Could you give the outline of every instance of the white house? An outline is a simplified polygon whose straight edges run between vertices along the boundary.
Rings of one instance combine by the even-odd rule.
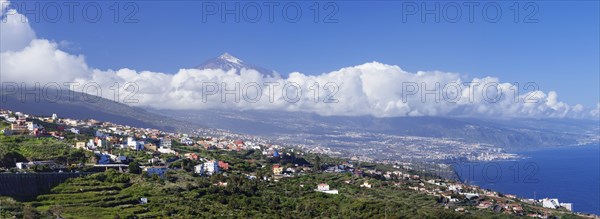
[[[172,142],[171,138],[165,137],[167,138],[163,138],[161,141],[161,145],[159,145],[163,148],[171,148],[172,144]]]
[[[128,137],[127,140],[127,146],[131,149],[135,150],[137,146],[137,141],[135,141],[132,137]]]
[[[105,148],[109,147],[108,146],[108,142],[107,140],[99,139],[97,142],[96,147]]]
[[[555,209],[560,207],[560,203],[559,203],[558,199],[552,199],[547,198],[540,200],[544,208],[548,208]]]
[[[361,187],[368,188],[372,188],[372,185],[370,184],[366,181],[361,185],[359,186]]]
[[[79,122],[77,120],[69,119],[64,119],[63,121],[66,125],[73,126],[77,126]]]
[[[28,122],[26,123],[27,125],[27,129],[30,131],[32,131],[36,129],[40,129],[43,128],[43,127],[39,125],[32,122]]]
[[[213,175],[211,174],[219,173],[219,164],[218,162],[213,160],[214,161],[209,161],[204,163],[204,169],[208,175]]]
[[[324,183],[320,183],[322,184],[318,184],[317,189],[317,190],[322,191],[328,191],[329,189],[329,185]]]
[[[204,170],[207,175],[212,175],[219,172],[218,162],[214,160],[210,161],[208,161],[204,163]]]
[[[570,211],[572,211],[572,205],[574,204],[570,203],[560,203],[560,206],[565,208],[566,209]]]
[[[572,203],[560,203],[558,199],[555,199],[545,198],[539,200],[544,208],[556,209],[562,207],[570,211],[572,211]]]
[[[480,197],[480,194],[476,193],[458,193],[462,195],[463,195],[468,199],[470,199]]]
[[[315,191],[321,192],[329,194],[338,194],[338,190],[330,190],[330,188],[328,184],[322,183],[317,185],[317,189]]]
[[[161,162],[162,161],[158,158],[152,158],[148,160],[148,163],[150,163],[154,165],[155,164],[157,164]]]
[[[26,169],[28,168],[27,163],[21,162],[17,162],[16,165],[17,168],[23,170],[21,169]]]
[[[181,139],[180,137],[180,141],[182,144],[191,145],[193,144],[193,141],[190,139],[186,137],[182,137]]]
[[[162,153],[163,154],[176,154],[176,151],[173,150],[169,148],[160,147],[158,150],[158,152]]]
[[[458,184],[454,184],[456,185],[450,185],[448,186],[448,190],[453,191],[460,191],[462,190],[462,186]]]
[[[218,162],[213,160],[214,161],[208,161],[202,164],[196,165],[194,168],[194,172],[201,175],[207,174],[205,175],[212,175],[216,173],[219,173],[220,170],[219,169]]]
[[[28,169],[32,167],[32,166],[39,165],[44,165],[52,167],[52,166],[56,166],[56,162],[55,164],[54,161],[32,161],[28,162],[18,162],[16,163],[16,167],[19,169]]]
[[[75,128],[71,128],[70,131],[71,132],[75,134],[80,134],[80,130]]]
[[[194,172],[201,175],[204,174],[204,165],[202,164],[198,164],[200,165],[196,165],[194,168]]]

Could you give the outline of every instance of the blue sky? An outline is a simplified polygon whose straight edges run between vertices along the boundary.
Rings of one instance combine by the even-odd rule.
[[[306,74],[318,74],[372,61],[397,65],[408,71],[427,70],[437,70],[460,73],[470,77],[495,76],[506,82],[536,82],[543,91],[553,90],[558,92],[560,99],[571,104],[580,103],[588,107],[594,107],[599,102],[600,64],[599,3],[595,1],[570,2],[564,1],[536,2],[537,12],[533,17],[538,23],[522,23],[523,18],[534,8],[523,8],[526,2],[520,2],[519,23],[514,23],[514,12],[509,8],[514,2],[500,2],[502,16],[497,23],[486,22],[483,17],[482,3],[474,9],[474,21],[469,23],[466,6],[461,8],[462,18],[456,23],[447,22],[443,17],[435,23],[433,15],[428,15],[425,23],[421,22],[420,11],[415,15],[407,15],[406,23],[402,21],[403,3],[387,1],[353,1],[336,3],[338,10],[334,17],[338,23],[323,23],[324,15],[332,11],[331,7],[326,10],[324,1],[320,3],[320,23],[313,22],[314,12],[309,9],[313,1],[300,2],[303,14],[298,23],[287,22],[283,19],[281,5],[275,9],[274,23],[268,22],[267,7],[261,7],[262,15],[259,23],[235,22],[233,16],[228,16],[225,24],[220,21],[220,14],[207,16],[207,22],[202,22],[203,12],[202,3],[190,1],[145,1],[135,2],[140,11],[134,16],[138,23],[113,23],[113,12],[108,8],[113,1],[101,2],[103,16],[98,23],[85,22],[79,15],[82,9],[76,9],[75,22],[69,23],[65,14],[59,23],[49,23],[43,19],[39,22],[32,22],[32,16],[27,15],[38,37],[69,42],[62,48],[71,53],[85,55],[88,64],[92,67],[102,69],[114,69],[127,68],[174,73],[181,68],[193,67],[224,52],[228,52],[246,61],[286,74],[293,71],[299,71]],[[120,18],[130,11],[121,8]],[[426,2],[426,7],[434,7],[435,2]],[[233,7],[236,2],[226,2],[227,6]],[[443,8],[448,2],[437,2]],[[239,2],[242,8],[249,2]],[[419,2],[418,9],[423,9]]]

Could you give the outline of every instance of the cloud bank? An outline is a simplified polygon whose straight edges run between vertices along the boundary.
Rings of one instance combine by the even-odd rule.
[[[253,110],[262,109],[313,112],[322,115],[370,115],[378,117],[411,116],[442,116],[532,118],[598,118],[600,114],[600,102],[593,110],[579,105],[572,105],[559,101],[557,93],[553,91],[545,92],[525,88],[530,85],[516,85],[501,82],[498,78],[492,77],[466,79],[455,73],[436,71],[407,72],[397,66],[373,62],[345,68],[319,75],[308,75],[298,72],[291,73],[287,78],[267,77],[252,69],[223,71],[218,69],[211,70],[181,69],[175,74],[127,69],[111,70],[100,70],[88,66],[83,56],[70,54],[60,50],[58,44],[49,40],[36,38],[35,33],[27,22],[23,21],[18,13],[2,7],[2,17],[7,21],[0,24],[2,36],[0,70],[2,82],[25,83],[32,87],[36,83],[44,84],[51,83],[78,82],[79,86],[71,87],[76,91],[83,91],[132,105],[162,109],[230,109]],[[85,89],[90,83],[102,89],[102,93]],[[118,97],[113,89],[116,82],[120,85]]]

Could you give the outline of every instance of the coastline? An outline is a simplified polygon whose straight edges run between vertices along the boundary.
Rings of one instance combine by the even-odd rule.
[[[600,167],[600,145],[596,144],[556,147],[517,153],[524,157],[516,160],[486,161],[474,161],[462,163],[463,167],[459,170],[455,169],[460,176],[460,180],[464,183],[478,186],[507,194],[513,194],[523,199],[559,198],[561,201],[573,203],[573,211],[586,214],[600,215],[600,189],[597,184]],[[588,162],[594,162],[587,165],[580,165]]]

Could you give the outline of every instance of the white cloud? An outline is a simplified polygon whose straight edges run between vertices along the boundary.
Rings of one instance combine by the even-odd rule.
[[[9,2],[6,0],[0,0],[0,52],[11,51],[17,51],[22,49],[28,45],[35,37],[35,33],[29,24],[25,16],[23,16],[13,9],[9,7]]]
[[[600,117],[600,101],[598,104],[597,102],[597,106],[596,109],[592,109],[590,112],[590,116],[593,118],[597,118]]]
[[[83,57],[69,54],[57,49],[57,45],[47,40],[41,39],[34,39],[28,46],[21,50],[16,52],[9,51],[1,53],[1,64],[0,68],[2,72],[2,80],[8,82],[38,82],[41,84],[52,82],[67,82],[72,81],[76,78],[86,78],[91,72],[87,66]]]
[[[464,79],[459,74],[437,71],[421,71],[414,73],[405,71],[397,66],[373,62],[345,68],[319,75],[307,75],[297,72],[292,73],[286,78],[274,77],[264,77],[258,71],[245,69],[240,72],[215,70],[182,69],[174,74],[146,71],[139,72],[131,69],[101,70],[88,67],[82,55],[72,55],[61,50],[58,44],[44,39],[35,39],[35,34],[28,23],[9,22],[2,25],[2,50],[0,63],[1,81],[6,82],[25,82],[29,85],[38,82],[42,84],[53,82],[60,84],[65,82],[94,83],[99,84],[102,89],[102,96],[109,99],[114,99],[114,84],[119,83],[121,87],[118,101],[133,105],[167,109],[199,109],[232,108],[245,110],[266,109],[313,112],[323,115],[371,115],[380,117],[401,116],[474,116],[560,118],[599,118],[600,104],[594,110],[586,109],[580,105],[572,106],[560,101],[556,92],[552,91],[545,93],[541,91],[519,93],[520,88],[508,83],[501,83],[498,78],[491,77]],[[234,101],[234,95],[225,95],[227,101],[223,102],[221,93],[210,95],[202,90],[208,84],[222,86],[224,82],[229,89],[233,89],[239,83],[238,94],[239,102]],[[302,92],[301,98],[292,103],[284,97],[283,86],[292,83],[300,87]],[[134,96],[128,96],[134,87],[130,87],[128,92],[122,87],[128,83],[134,83],[138,88]],[[269,92],[266,83],[279,83],[274,92]],[[440,85],[435,94],[423,94],[425,89],[431,90],[436,88],[436,82]],[[417,86],[419,91],[410,93],[411,86]],[[262,88],[262,92],[256,93],[256,84]],[[293,92],[289,92],[289,99],[294,99]],[[83,85],[74,89],[82,92]],[[325,99],[338,101],[325,103]],[[338,88],[332,97],[333,88]]]

